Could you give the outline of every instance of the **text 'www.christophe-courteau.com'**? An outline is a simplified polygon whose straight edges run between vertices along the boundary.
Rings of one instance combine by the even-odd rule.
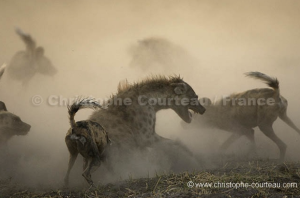
[[[187,182],[187,184],[188,188],[232,188],[236,189],[241,188],[282,188],[296,188],[298,187],[298,183],[294,182],[285,183],[267,182],[260,182],[262,183],[257,182],[249,183],[239,182],[233,183],[235,182],[214,182],[208,183],[210,182],[202,183],[198,183],[191,181]]]

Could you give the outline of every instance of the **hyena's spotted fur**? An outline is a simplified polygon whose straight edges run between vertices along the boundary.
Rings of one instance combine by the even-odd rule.
[[[67,146],[70,154],[70,156],[67,173],[65,177],[65,184],[67,187],[69,180],[69,175],[72,168],[79,153],[83,156],[84,160],[83,171],[82,175],[87,181],[90,185],[94,185],[93,184],[90,171],[93,166],[100,166],[100,162],[104,160],[105,157],[103,153],[106,147],[110,142],[107,132],[105,130],[99,123],[89,120],[75,122],[74,117],[76,113],[79,109],[86,108],[91,108],[96,109],[101,107],[97,102],[92,99],[87,98],[79,100],[72,104],[69,108],[69,112],[71,128],[68,131],[66,135],[65,140]]]
[[[139,150],[151,147],[159,142],[167,142],[172,144],[172,142],[158,135],[155,130],[156,124],[156,113],[161,110],[166,109],[173,109],[181,119],[188,123],[191,122],[192,115],[189,110],[202,114],[205,112],[205,108],[201,106],[198,100],[198,97],[190,85],[185,82],[181,77],[173,77],[155,76],[138,83],[130,84],[126,82],[119,85],[117,94],[113,95],[108,102],[109,104],[108,108],[104,111],[101,110],[94,112],[90,119],[94,121],[99,122],[109,131],[109,136],[113,144],[108,153],[110,154],[112,150],[117,149],[115,153],[122,156],[126,155],[135,149]],[[149,99],[162,100],[166,99],[172,102],[165,104],[158,103],[156,104],[151,104],[147,102]],[[186,105],[180,104],[176,105],[174,99],[176,98],[181,99],[185,99],[188,101]],[[117,101],[125,101],[127,100],[132,102],[129,104],[121,104]]]

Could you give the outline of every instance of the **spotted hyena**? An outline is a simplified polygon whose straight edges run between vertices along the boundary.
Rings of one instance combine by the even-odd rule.
[[[83,108],[103,108],[94,99],[87,98],[83,99],[80,99],[76,101],[68,108],[69,110],[70,121],[71,127],[66,134],[65,141],[69,151],[70,156],[67,173],[65,177],[65,185],[68,186],[70,172],[79,153],[83,156],[84,160],[83,171],[82,175],[87,181],[91,185],[93,185],[93,182],[91,178],[91,168],[94,166],[99,166],[101,161],[103,161],[105,157],[104,155],[104,151],[107,146],[110,142],[110,140],[106,131],[98,122],[87,120],[75,122],[74,117],[77,111]]]
[[[130,84],[126,82],[119,83],[118,92],[111,97],[107,102],[108,106],[105,111],[101,110],[96,111],[91,115],[90,119],[100,123],[108,132],[113,145],[108,150],[108,158],[113,157],[119,160],[118,156],[126,160],[131,152],[133,155],[137,152],[150,150],[158,145],[164,145],[165,150],[161,149],[154,150],[154,152],[158,151],[167,153],[169,148],[179,149],[181,153],[187,150],[184,145],[176,144],[175,141],[164,138],[156,133],[156,113],[168,109],[173,110],[184,122],[189,123],[192,121],[192,112],[203,114],[206,109],[199,103],[198,96],[190,85],[178,76],[173,77],[155,76],[136,83]],[[181,160],[175,155],[168,153],[165,158],[170,159],[171,169],[179,167],[175,165]],[[190,155],[189,152],[182,155]],[[168,124],[173,123],[172,119]],[[110,155],[111,152],[115,154]]]
[[[273,128],[273,124],[278,117],[300,134],[300,130],[287,115],[287,110],[288,102],[280,93],[278,80],[259,72],[248,72],[246,76],[264,81],[271,88],[258,88],[239,93],[232,94],[228,97],[222,99],[212,103],[210,99],[206,98],[201,99],[204,104],[206,104],[207,111],[205,115],[196,119],[194,123],[197,123],[201,125],[206,125],[234,133],[222,144],[221,148],[222,150],[227,149],[231,144],[242,136],[246,136],[252,143],[251,150],[255,150],[254,127],[259,127],[259,129],[279,147],[280,153],[280,160],[284,160],[287,146],[275,133]]]
[[[8,112],[6,107],[5,103],[0,101],[0,144],[6,144],[9,139],[16,135],[26,135],[29,131],[31,127],[30,125],[22,121],[20,117],[12,113]]]

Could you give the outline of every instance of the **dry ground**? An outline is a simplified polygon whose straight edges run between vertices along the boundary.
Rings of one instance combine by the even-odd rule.
[[[26,198],[33,197],[62,198],[79,198],[83,197],[87,198],[134,197],[165,197],[180,198],[184,197],[188,198],[195,197],[270,197],[286,198],[291,197],[300,197],[300,162],[293,162],[279,163],[273,160],[253,160],[249,161],[245,160],[230,160],[218,159],[219,167],[212,170],[207,170],[190,172],[163,174],[158,174],[152,178],[130,179],[118,182],[112,184],[102,185],[90,189],[86,186],[78,188],[68,189],[29,189],[7,180],[0,183],[0,197]],[[246,188],[211,188],[207,187],[197,188],[196,187],[190,188],[186,185],[188,181],[208,183],[220,182],[227,183],[229,182],[236,183],[242,182],[247,183],[262,183],[266,182],[273,183],[280,183],[282,187],[268,188],[254,188],[250,187]],[[293,188],[284,188],[282,185],[290,182],[296,183],[297,187]]]

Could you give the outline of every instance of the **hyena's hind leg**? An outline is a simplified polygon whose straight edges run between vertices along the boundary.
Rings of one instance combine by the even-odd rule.
[[[300,129],[294,124],[292,120],[288,117],[286,112],[282,113],[278,116],[283,120],[283,121],[296,131],[300,134]]]
[[[88,160],[85,158],[83,158],[83,171],[86,170],[86,169],[88,165]]]
[[[70,154],[68,166],[68,169],[65,177],[64,180],[65,187],[68,187],[69,183],[69,178],[70,172],[75,162],[78,155],[78,150],[77,152],[76,144],[74,145],[72,141],[67,137],[66,138],[66,143]]]
[[[94,184],[91,178],[91,171],[94,171],[100,166],[100,162],[95,158],[89,158],[91,159],[87,159],[86,168],[83,172],[82,175],[91,186],[94,186]],[[93,167],[97,167],[95,168],[92,170]]]
[[[263,124],[265,125],[260,125],[259,127],[261,131],[275,143],[277,143],[275,144],[279,147],[280,153],[280,161],[284,161],[287,145],[276,135],[273,129],[272,124]]]

